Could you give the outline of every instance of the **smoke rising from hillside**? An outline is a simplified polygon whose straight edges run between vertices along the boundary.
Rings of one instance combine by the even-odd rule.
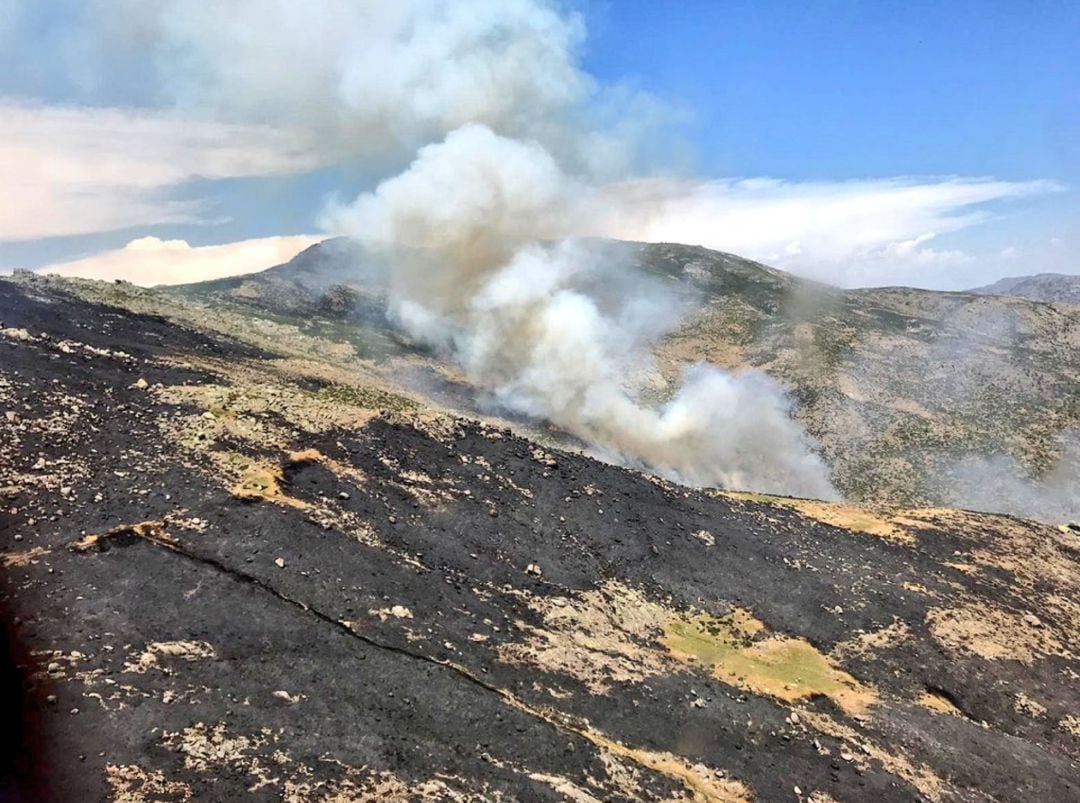
[[[1051,522],[1080,521],[1080,432],[1068,431],[1059,436],[1060,454],[1058,460],[1046,471],[1036,477],[1016,459],[1006,455],[968,457],[956,463],[949,471],[953,484],[945,499],[951,505],[984,511],[1004,513]]]
[[[633,379],[649,372],[648,345],[678,324],[679,304],[657,283],[632,274],[628,265],[606,262],[602,253],[571,237],[596,211],[588,183],[566,174],[541,145],[502,137],[482,125],[469,125],[450,133],[443,142],[424,147],[409,169],[330,215],[330,224],[376,249],[387,250],[398,265],[392,289],[393,316],[413,335],[453,353],[476,385],[489,390],[506,408],[550,421],[592,444],[600,454],[695,484],[725,486],[816,497],[835,497],[823,463],[810,449],[806,437],[790,418],[783,394],[762,374],[735,376],[701,364],[686,370],[682,386],[658,409],[639,403],[640,383]]]
[[[672,118],[649,96],[599,84],[577,66],[585,29],[579,17],[546,0],[401,0],[367,3],[240,0],[212,4],[183,0],[147,4],[124,1],[125,12],[94,20],[128,48],[146,51],[158,74],[158,92],[189,112],[277,126],[302,134],[334,163],[350,159],[369,166],[412,164],[351,204],[327,210],[327,227],[387,252],[393,258],[392,314],[409,333],[456,356],[474,382],[510,410],[549,420],[593,444],[598,453],[699,484],[716,484],[811,496],[834,496],[825,468],[788,412],[784,395],[762,375],[732,376],[705,366],[693,367],[668,403],[654,409],[638,401],[650,368],[647,345],[677,325],[680,305],[658,287],[573,238],[605,231],[619,212],[601,209],[599,187],[642,173],[642,153]]]

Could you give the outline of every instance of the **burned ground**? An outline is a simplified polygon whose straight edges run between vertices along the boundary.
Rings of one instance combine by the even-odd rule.
[[[537,445],[500,427],[424,409],[392,388],[370,386],[326,365],[288,359],[209,333],[80,301],[49,288],[0,283],[0,503],[0,579],[21,718],[8,785],[37,800],[291,799],[722,800],[1068,800],[1080,796],[1079,534],[1066,528],[947,510],[870,509],[689,488]]]

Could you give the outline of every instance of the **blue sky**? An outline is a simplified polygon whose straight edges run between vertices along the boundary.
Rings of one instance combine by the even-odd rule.
[[[817,180],[905,174],[991,175],[1016,181],[1043,175],[1074,183],[1080,176],[1080,2],[828,2],[713,2],[693,0],[676,4],[622,0],[588,5],[590,38],[585,57],[586,69],[603,79],[628,81],[694,111],[693,137],[703,171],[723,175],[768,175]]]
[[[586,0],[552,7],[540,0],[521,0],[520,5],[580,13],[588,32],[580,51],[566,46],[571,67],[603,87],[626,86],[655,98],[684,120],[672,137],[652,144],[651,156],[683,181],[711,182],[692,210],[676,205],[698,228],[665,218],[631,230],[629,236],[686,239],[745,253],[794,271],[845,284],[905,283],[958,288],[1002,275],[1050,270],[1080,272],[1080,200],[1080,2],[663,2]],[[206,151],[212,128],[194,144],[167,121],[182,117],[217,91],[206,75],[234,86],[228,62],[202,73],[213,49],[227,51],[212,29],[240,21],[257,42],[264,33],[269,68],[283,36],[296,38],[295,9],[322,7],[319,2],[243,19],[243,9],[214,20],[204,6],[172,0],[164,23],[123,0],[9,0],[0,11],[0,103],[18,105],[21,135],[0,147],[0,157],[18,169],[0,196],[9,210],[40,191],[40,208],[0,219],[0,268],[45,266],[118,248],[136,238],[182,239],[194,247],[282,235],[315,235],[328,196],[353,197],[412,159],[412,145],[374,160],[347,154],[339,160],[264,156],[254,167],[233,153],[238,138],[265,143],[267,153],[293,147],[266,131],[221,129],[222,144]],[[48,192],[40,188],[57,170],[31,170],[26,164],[66,164],[70,153],[72,175],[92,160],[89,182]],[[287,129],[297,119],[296,106],[263,120],[272,93],[254,115],[225,122]],[[95,110],[133,109],[150,116],[127,135],[110,137],[109,125],[129,126]],[[118,167],[116,183],[106,168],[110,141],[127,142],[139,165]],[[88,134],[50,110],[78,106]],[[332,97],[341,87],[307,82],[298,87]],[[144,129],[160,143],[142,154],[137,138]],[[117,200],[124,191],[145,201],[133,210]],[[85,213],[123,206],[94,225]],[[775,242],[756,230],[779,218]],[[780,185],[732,184],[734,180],[764,178]],[[214,159],[215,169],[201,171],[199,158]],[[187,82],[183,71],[199,68],[198,81]],[[45,149],[27,159],[28,144]],[[258,50],[244,64],[260,66]],[[57,225],[37,225],[54,213]],[[88,205],[100,189],[101,204]]]

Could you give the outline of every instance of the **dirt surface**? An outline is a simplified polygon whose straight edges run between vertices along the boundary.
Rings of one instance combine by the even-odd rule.
[[[0,598],[6,625],[4,779],[0,797],[30,800],[810,800],[1076,800],[1080,794],[1080,534],[1066,527],[946,510],[863,509],[681,487],[525,440],[509,430],[423,408],[332,363],[287,358],[209,332],[78,300],[49,285],[0,283]]]

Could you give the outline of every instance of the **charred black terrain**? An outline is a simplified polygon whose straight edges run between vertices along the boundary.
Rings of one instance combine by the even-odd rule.
[[[0,601],[7,616],[9,736],[4,794],[29,800],[692,800],[1073,800],[1080,797],[1080,534],[1067,527],[940,509],[875,509],[680,487],[524,439],[506,429],[424,408],[414,398],[332,360],[301,359],[159,318],[86,302],[47,283],[0,283]]]

